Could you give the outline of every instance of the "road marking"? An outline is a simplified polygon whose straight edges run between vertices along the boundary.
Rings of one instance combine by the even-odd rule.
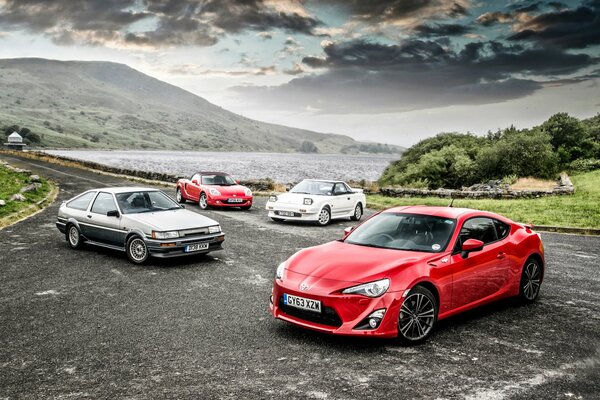
[[[72,177],[92,182],[99,184],[105,187],[110,186],[109,184],[90,178],[86,178],[78,175],[68,173],[52,168],[34,163],[30,162],[26,163],[43,169],[50,170],[52,171],[63,175]],[[14,159],[12,160],[18,160],[19,162],[23,162],[21,160],[12,158]]]

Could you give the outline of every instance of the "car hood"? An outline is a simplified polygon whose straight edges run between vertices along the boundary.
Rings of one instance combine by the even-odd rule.
[[[238,196],[242,197],[245,196],[245,191],[246,187],[239,185],[228,186],[210,185],[209,188],[213,188],[219,191],[222,195],[227,196]]]
[[[348,282],[363,283],[382,278],[388,273],[399,268],[407,268],[419,263],[425,262],[433,258],[437,258],[441,255],[423,252],[413,252],[360,246],[339,241],[335,241],[303,250],[297,253],[288,261],[287,270],[299,274],[323,279]]]
[[[183,230],[218,225],[218,222],[197,213],[184,209],[179,209],[177,210],[173,210],[153,212],[134,214],[126,214],[123,216],[137,223],[151,227],[153,230],[162,231]]]
[[[277,195],[277,203],[288,204],[303,205],[304,199],[309,198],[314,199],[318,197],[323,197],[325,196],[320,196],[305,194],[287,193]]]

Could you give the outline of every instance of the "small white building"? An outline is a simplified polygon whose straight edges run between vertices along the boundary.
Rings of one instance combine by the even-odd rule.
[[[8,143],[5,143],[5,146],[12,150],[23,150],[23,149],[26,145],[27,144],[23,143],[23,138],[20,134],[15,131],[16,132],[14,132],[8,136]]]

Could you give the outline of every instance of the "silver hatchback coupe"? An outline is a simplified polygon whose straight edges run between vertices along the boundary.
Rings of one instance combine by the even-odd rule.
[[[80,248],[83,243],[124,251],[133,263],[140,264],[146,261],[149,256],[160,257],[172,257],[206,253],[222,249],[224,235],[218,222],[197,213],[185,209],[161,190],[137,187],[113,187],[89,190],[61,204],[56,225],[60,232],[64,233],[67,241],[72,248]]]

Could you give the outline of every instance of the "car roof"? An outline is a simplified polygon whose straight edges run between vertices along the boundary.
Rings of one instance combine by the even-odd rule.
[[[496,214],[488,212],[465,208],[461,208],[437,206],[426,206],[421,205],[417,206],[403,206],[391,208],[383,212],[394,212],[416,214],[428,215],[446,218],[456,219],[462,216],[468,217],[474,215],[488,216],[498,218],[507,219]]]
[[[99,191],[117,194],[118,193],[125,193],[141,191],[159,191],[159,189],[144,187],[136,187],[132,186],[130,187],[113,187],[99,188],[88,190],[88,192],[91,191]]]
[[[320,179],[304,179],[303,181],[321,182],[332,183],[344,183],[346,182],[338,180]]]

